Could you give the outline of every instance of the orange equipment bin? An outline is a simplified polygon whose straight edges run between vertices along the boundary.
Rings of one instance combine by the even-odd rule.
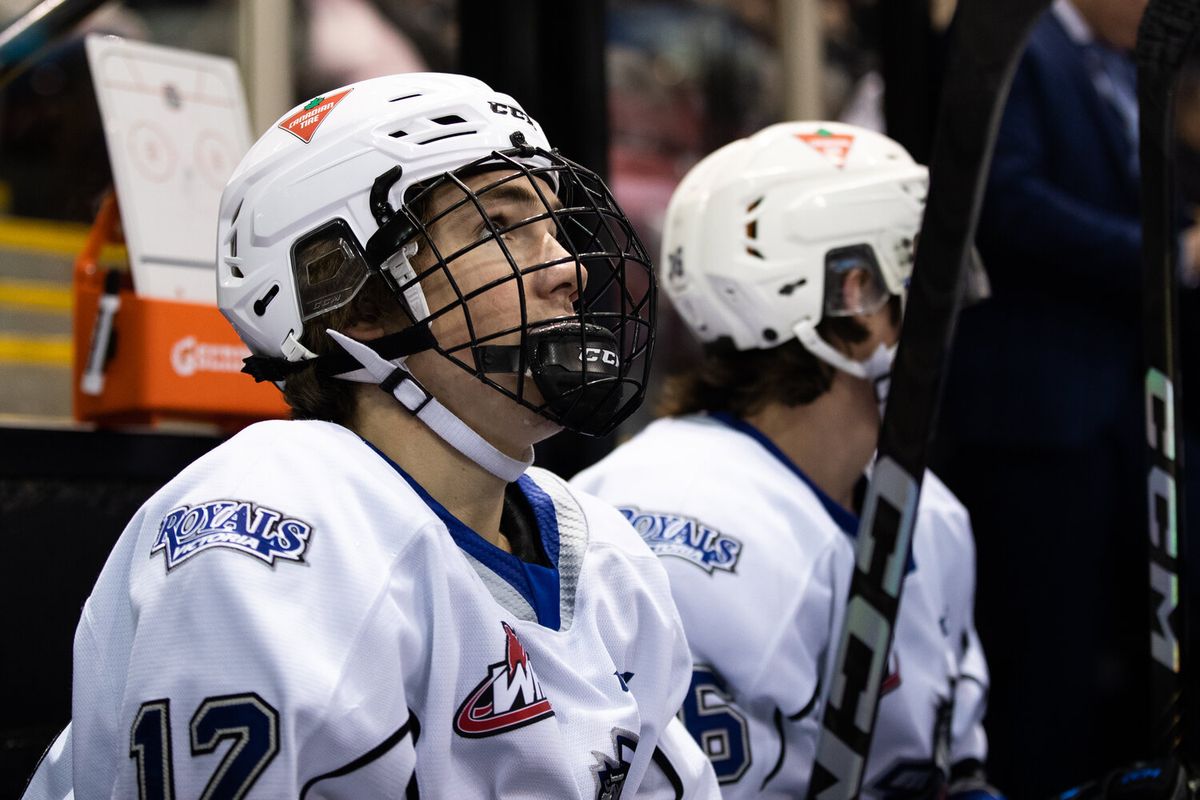
[[[289,411],[278,389],[270,383],[257,384],[239,369],[249,352],[215,306],[137,297],[127,271],[123,274],[100,394],[85,394],[80,385],[88,361],[96,319],[105,290],[106,270],[99,266],[99,255],[105,243],[117,240],[119,217],[115,195],[110,193],[105,199],[74,270],[74,311],[73,412],[77,420],[107,423],[153,423],[167,419],[215,422],[225,427],[238,427],[261,419],[286,417]]]

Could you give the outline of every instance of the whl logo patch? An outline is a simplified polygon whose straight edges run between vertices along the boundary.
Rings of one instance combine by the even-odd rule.
[[[244,501],[218,500],[195,505],[187,505],[171,510],[161,522],[151,553],[164,552],[168,571],[203,551],[215,547],[229,548],[255,557],[272,566],[277,559],[301,562],[312,530],[310,525],[297,519],[287,518],[280,512]]]
[[[835,134],[823,128],[812,134],[796,134],[798,138],[830,160],[839,168],[843,167],[854,142],[854,136],[846,134]]]
[[[296,112],[279,123],[279,128],[295,136],[306,144],[310,143],[317,129],[333,109],[353,89],[348,89],[337,94],[315,97]]]
[[[553,710],[533,670],[527,654],[510,626],[502,621],[505,638],[505,657],[500,661],[489,665],[488,675],[470,692],[457,711],[453,724],[455,732],[466,738],[482,738],[517,729],[554,715]]]

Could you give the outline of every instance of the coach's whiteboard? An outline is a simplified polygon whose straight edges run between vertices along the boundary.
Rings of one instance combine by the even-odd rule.
[[[101,114],[136,291],[140,296],[215,305],[215,245],[219,199],[224,184],[251,144],[246,100],[235,63],[230,59],[93,34],[87,38],[87,52]]]

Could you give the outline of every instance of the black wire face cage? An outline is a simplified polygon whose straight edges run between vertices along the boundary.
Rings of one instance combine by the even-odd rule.
[[[386,193],[402,173],[395,167],[376,181],[370,200],[380,228],[366,245],[369,267],[378,270],[418,324],[427,324],[437,337],[436,351],[495,390],[576,432],[598,436],[610,433],[639,406],[645,395],[653,351],[656,287],[651,260],[629,221],[599,176],[553,152],[524,146],[494,153],[408,190],[402,209],[392,210]],[[409,259],[412,273],[396,270],[398,253],[411,253],[414,242],[417,250]],[[428,304],[427,316],[411,290],[418,283]]]

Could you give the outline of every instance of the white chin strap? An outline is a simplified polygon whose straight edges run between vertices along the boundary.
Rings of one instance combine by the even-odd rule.
[[[873,385],[882,418],[890,387],[891,370],[897,349],[897,344],[889,345],[880,344],[872,354],[864,361],[853,360],[832,346],[819,335],[814,324],[806,319],[794,325],[793,331],[799,341],[810,353],[831,366],[854,377],[870,381]]]
[[[438,401],[426,392],[407,370],[405,356],[389,361],[364,344],[329,328],[327,334],[363,365],[363,369],[337,375],[341,379],[363,383],[375,383],[389,389],[398,402],[453,448],[496,477],[508,482],[516,481],[533,462],[533,448],[529,447],[525,460],[514,459],[501,452]],[[392,376],[401,369],[405,376],[397,381]]]

